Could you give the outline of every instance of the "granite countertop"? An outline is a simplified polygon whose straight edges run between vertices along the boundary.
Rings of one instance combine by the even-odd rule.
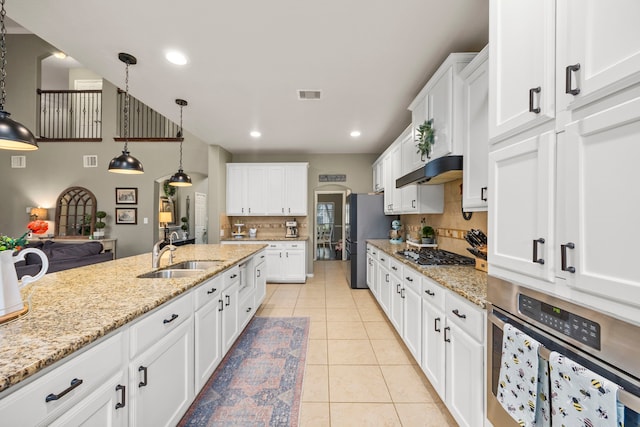
[[[304,241],[309,240],[309,236],[301,236],[294,238],[286,238],[283,236],[275,236],[265,237],[262,236],[258,237],[245,237],[241,238],[227,237],[219,239],[222,241],[245,242],[259,242],[280,241]]]
[[[430,278],[445,287],[455,292],[471,302],[485,309],[487,304],[487,273],[476,269],[472,266],[420,266],[396,254],[397,251],[405,248],[405,244],[392,244],[387,240],[367,240],[367,242],[378,248],[402,263],[411,267],[420,273]]]
[[[152,270],[150,253],[129,257],[45,275],[35,283],[27,285],[21,290],[24,302],[30,297],[29,313],[20,319],[0,326],[0,392],[14,385],[179,295],[266,247],[263,243],[248,245],[188,245],[179,247],[175,252],[174,263],[189,260],[222,260],[219,266],[207,269],[200,274],[185,278],[163,279],[142,279],[135,277]],[[161,267],[165,267],[169,261],[166,253],[161,259]]]

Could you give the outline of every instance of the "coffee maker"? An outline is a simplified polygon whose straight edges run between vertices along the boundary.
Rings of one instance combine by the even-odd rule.
[[[287,228],[285,237],[288,238],[297,238],[298,236],[298,228],[296,219],[295,218],[291,221],[286,221],[285,224],[286,228]]]

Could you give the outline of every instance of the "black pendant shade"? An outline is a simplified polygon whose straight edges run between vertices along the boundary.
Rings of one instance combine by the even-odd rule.
[[[184,106],[188,105],[187,101],[182,99],[176,99],[175,101],[180,107],[180,128],[177,137],[181,138],[180,143],[180,159],[179,168],[178,172],[171,176],[169,180],[169,185],[177,187],[185,187],[193,185],[191,179],[187,174],[184,173],[182,166],[182,148],[183,140],[182,117],[182,110]]]
[[[129,151],[123,151],[121,155],[114,158],[110,161],[108,169],[109,172],[112,172],[124,174],[143,174],[144,172],[143,166],[141,162],[134,157],[130,155]]]
[[[37,150],[38,146],[34,135],[23,125],[9,118],[10,113],[4,111],[0,111],[0,149],[24,151],[30,151]]]

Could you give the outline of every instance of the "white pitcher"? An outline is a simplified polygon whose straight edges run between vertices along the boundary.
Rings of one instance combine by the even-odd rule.
[[[42,250],[34,248],[26,248],[19,252],[14,256],[12,250],[0,251],[0,316],[4,316],[21,310],[25,307],[18,289],[29,283],[34,282],[41,278],[47,272],[49,264],[48,258]],[[17,278],[17,275],[14,264],[19,261],[24,260],[28,253],[36,254],[41,258],[42,264],[41,270],[34,276],[27,275],[23,276],[20,284]]]

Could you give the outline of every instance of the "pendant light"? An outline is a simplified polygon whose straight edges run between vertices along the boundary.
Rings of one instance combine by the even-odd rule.
[[[181,138],[180,143],[180,158],[179,169],[177,173],[170,177],[169,181],[169,185],[174,186],[181,187],[192,186],[191,178],[183,172],[182,163],[182,147],[184,138],[183,134],[182,121],[182,112],[184,106],[188,105],[187,101],[182,99],[176,99],[175,101],[180,107],[180,129],[177,137]]]
[[[6,75],[6,35],[5,20],[6,12],[4,6],[6,0],[0,0],[0,102],[0,149],[26,151],[38,150],[38,146],[34,135],[23,125],[9,118],[10,114],[4,110],[6,99],[5,81]]]
[[[130,154],[128,150],[128,132],[129,110],[129,87],[128,83],[129,79],[129,66],[137,64],[137,59],[132,55],[125,53],[119,53],[118,58],[126,64],[125,88],[124,111],[124,124],[123,128],[125,141],[123,150],[121,155],[116,157],[111,160],[108,168],[109,172],[125,174],[143,174],[144,172],[143,166],[141,162]]]

